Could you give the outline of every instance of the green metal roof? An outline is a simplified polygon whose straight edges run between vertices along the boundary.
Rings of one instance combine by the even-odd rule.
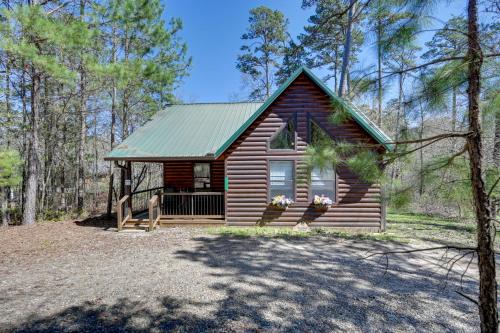
[[[263,103],[205,103],[201,104],[191,104],[173,105],[160,112],[151,120],[135,131],[125,140],[108,154],[105,159],[110,160],[130,159],[143,160],[150,159],[189,158],[214,158],[214,154],[259,108]]]
[[[110,160],[130,159],[134,160],[171,159],[189,158],[194,159],[212,159],[218,157],[268,108],[299,75],[304,73],[312,80],[331,98],[342,104],[354,120],[370,134],[373,138],[387,149],[392,151],[393,145],[389,137],[352,104],[340,98],[307,68],[301,67],[263,103],[202,103],[173,105],[158,113],[153,119],[137,130],[113,150],[105,159]]]

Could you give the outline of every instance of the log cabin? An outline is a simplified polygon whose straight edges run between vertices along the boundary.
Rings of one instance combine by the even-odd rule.
[[[118,230],[131,226],[144,226],[148,230],[154,230],[158,225],[181,224],[218,224],[232,226],[268,225],[273,226],[293,226],[303,221],[312,227],[325,227],[374,232],[383,230],[385,223],[385,209],[381,199],[381,186],[364,181],[345,166],[318,169],[312,168],[309,181],[300,181],[297,176],[303,164],[307,146],[319,135],[353,143],[367,143],[380,155],[393,148],[390,138],[353,105],[341,99],[307,68],[301,67],[264,102],[222,103],[200,103],[172,105],[157,113],[154,118],[135,131],[104,158],[122,168],[124,192],[117,205],[117,218]],[[131,169],[134,162],[163,163],[163,187],[140,191],[148,196],[148,207],[134,208],[134,197],[140,194],[131,192]],[[342,104],[351,116],[340,124],[333,124],[329,119],[334,110],[332,100]],[[316,196],[331,200],[320,208],[313,201]],[[289,205],[272,205],[273,199],[282,201],[285,196]]]

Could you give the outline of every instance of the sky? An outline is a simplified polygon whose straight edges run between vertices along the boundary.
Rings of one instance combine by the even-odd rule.
[[[183,28],[180,35],[187,44],[188,52],[193,61],[190,74],[176,91],[176,95],[184,102],[220,102],[233,101],[237,99],[244,100],[246,96],[243,90],[241,74],[236,68],[236,60],[242,43],[241,36],[245,31],[248,25],[249,9],[262,5],[279,10],[289,19],[288,31],[294,37],[301,33],[313,11],[312,9],[304,10],[300,7],[303,0],[164,0],[166,21],[172,17],[180,17],[183,22]],[[443,1],[433,10],[437,18],[429,28],[437,28],[453,15],[460,15],[464,12],[465,0]],[[368,44],[362,52],[359,58],[362,65],[369,65],[375,62],[375,48]],[[433,33],[427,32],[419,36],[419,43],[423,43],[432,37]],[[315,70],[315,74],[322,76],[323,72]]]

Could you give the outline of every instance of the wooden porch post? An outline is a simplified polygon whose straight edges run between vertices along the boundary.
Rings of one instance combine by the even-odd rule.
[[[125,167],[125,174],[124,191],[124,195],[128,195],[129,196],[128,201],[130,210],[132,213],[132,198],[131,194],[132,184],[132,166],[131,161],[127,161]]]

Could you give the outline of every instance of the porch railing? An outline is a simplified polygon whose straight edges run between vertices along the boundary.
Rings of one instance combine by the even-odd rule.
[[[144,189],[146,190],[135,191],[131,193],[132,209],[134,213],[139,213],[147,211],[149,208],[149,202],[152,197],[159,192],[163,191],[163,187],[154,187],[156,188]]]
[[[194,217],[217,218],[224,218],[224,192],[197,192],[189,193],[185,193],[161,193],[162,199],[162,214],[171,217],[187,218]]]

